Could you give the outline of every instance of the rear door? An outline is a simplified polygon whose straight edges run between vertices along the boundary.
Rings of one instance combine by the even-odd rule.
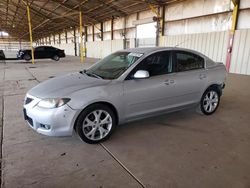
[[[176,104],[178,104],[178,106],[182,106],[187,105],[194,103],[199,102],[203,91],[204,91],[206,85],[207,79],[206,72],[204,68],[205,61],[204,58],[196,54],[190,52],[184,51],[173,51],[173,59],[175,66],[175,71],[176,73],[174,77],[175,82]]]
[[[45,51],[44,56],[46,58],[52,58],[54,56],[55,52],[55,48],[48,46],[50,47],[45,47]]]

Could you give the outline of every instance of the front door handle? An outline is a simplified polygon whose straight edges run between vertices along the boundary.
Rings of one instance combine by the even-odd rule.
[[[171,80],[166,80],[164,81],[165,85],[175,84],[174,83],[176,82],[174,80],[170,79]]]
[[[206,74],[201,74],[200,73],[199,78],[202,79],[206,78]]]

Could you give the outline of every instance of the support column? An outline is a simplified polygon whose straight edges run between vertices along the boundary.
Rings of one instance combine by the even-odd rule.
[[[134,28],[136,28],[135,33],[135,37],[134,44],[135,42],[134,47],[138,47],[139,45],[139,39],[137,35],[137,24],[136,27]],[[138,11],[136,14],[136,20],[139,20],[139,16],[140,16]]]
[[[85,57],[87,57],[87,48],[86,44],[88,40],[88,33],[87,26],[85,26],[84,29],[85,38],[84,45],[85,53]]]
[[[26,2],[27,4],[26,3],[27,12],[28,22],[29,28],[30,42],[31,54],[32,60],[32,64],[34,64],[34,50],[33,45],[32,30],[31,19],[30,14],[30,10],[28,1]]]
[[[59,46],[61,43],[61,34],[59,32]]]
[[[160,46],[161,31],[161,27],[160,12],[160,7],[159,7],[155,10],[157,10],[156,23],[157,23],[156,36],[156,46]]]
[[[85,42],[88,42],[88,33],[87,26],[84,27],[85,32],[84,30],[85,36]]]
[[[77,49],[76,36],[76,29],[75,26],[73,32],[74,42],[74,46],[75,56],[77,56]]]
[[[122,38],[123,36],[123,49],[124,49],[128,48],[126,46],[126,21],[127,17],[125,15],[124,19],[123,28]]]
[[[101,30],[100,28],[101,32],[101,41],[103,41],[103,22],[101,22]]]
[[[226,67],[226,68],[229,73],[230,69],[231,59],[233,46],[234,38],[235,31],[237,27],[238,15],[240,0],[232,0],[232,2],[234,6],[233,12],[232,15],[232,24],[229,36],[228,46],[227,50]]]
[[[53,40],[55,46],[55,34],[53,34]]]
[[[66,45],[68,43],[67,32],[66,30],[65,32],[65,37]]]
[[[114,39],[113,32],[114,18],[115,17],[112,17],[111,22],[111,40],[113,40]]]
[[[94,25],[92,25],[92,41],[95,41],[95,34]]]
[[[80,32],[79,30],[80,36],[80,60],[82,64],[83,62],[83,39],[82,24],[82,12],[80,9],[79,16],[80,24],[79,28]]]
[[[163,5],[162,9],[161,24],[161,33],[160,42],[160,46],[165,46],[164,42],[165,28],[165,5]]]
[[[163,42],[163,36],[162,38],[163,34],[162,33],[164,28],[165,10],[165,5],[162,10],[162,16],[161,13],[161,7],[156,7],[153,5],[149,3],[148,4],[148,5],[152,12],[154,12],[156,15],[156,17],[154,17],[154,21],[158,22],[157,23],[156,40],[156,46],[161,46]]]
[[[19,49],[23,48],[21,46],[21,44],[22,42],[20,37],[19,42]]]

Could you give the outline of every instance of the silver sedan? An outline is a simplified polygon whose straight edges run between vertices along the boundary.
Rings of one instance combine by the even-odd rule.
[[[218,107],[224,86],[226,75],[225,66],[221,63],[214,62],[203,54],[190,50],[178,48],[136,48],[116,52],[99,61],[88,69],[51,79],[39,84],[27,92],[25,99],[24,106],[24,116],[30,127],[39,133],[50,136],[70,136],[75,130],[82,140],[88,143],[97,143],[106,139],[111,135],[117,125],[123,123],[164,113],[180,110],[186,108],[198,106],[201,112],[206,115],[214,113]]]

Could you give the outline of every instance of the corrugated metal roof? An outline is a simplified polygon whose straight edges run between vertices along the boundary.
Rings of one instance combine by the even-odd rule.
[[[46,35],[54,33],[59,31],[65,29],[79,25],[79,10],[81,9],[83,13],[84,25],[88,25],[97,23],[105,21],[110,19],[113,17],[120,17],[129,15],[140,11],[149,9],[148,3],[158,6],[163,4],[170,3],[180,0],[27,0],[1,0],[0,3],[0,30],[6,31],[11,35],[18,38],[28,38],[28,26],[26,12],[26,6],[24,2],[28,2],[30,5],[31,18],[32,18],[33,35],[35,39],[41,37],[41,35]]]

